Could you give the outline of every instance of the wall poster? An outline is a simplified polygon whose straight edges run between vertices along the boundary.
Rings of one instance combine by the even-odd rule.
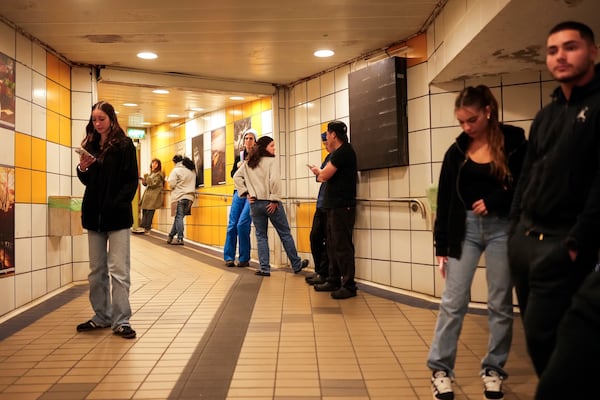
[[[252,118],[248,117],[234,122],[234,160],[238,157],[241,150],[243,146],[242,135],[246,130],[251,128],[251,119]]]
[[[214,129],[211,133],[211,163],[212,181],[212,185],[225,184],[225,168],[226,164],[225,155],[225,127]]]
[[[15,178],[14,168],[0,165],[0,277],[4,277],[14,273],[15,269],[15,255],[14,251],[15,245]]]
[[[0,52],[0,127],[11,129],[15,129],[15,60]]]
[[[202,134],[192,138],[192,156],[196,167],[197,181],[197,187],[204,186],[204,135]]]

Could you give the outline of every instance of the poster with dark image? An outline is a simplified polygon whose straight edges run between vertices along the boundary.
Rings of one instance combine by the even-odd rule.
[[[15,128],[15,60],[0,52],[0,127],[11,129]]]
[[[0,277],[4,277],[13,274],[15,270],[15,254],[14,250],[15,246],[15,189],[14,181],[15,175],[14,168],[4,166],[0,166]]]
[[[197,187],[204,186],[204,135],[199,135],[192,138],[192,156],[196,167],[197,181]]]
[[[248,117],[234,122],[234,159],[238,157],[240,151],[243,144],[241,141],[241,136],[246,130],[251,128],[251,119],[252,118]]]
[[[211,163],[212,181],[212,185],[217,185],[225,183],[225,134],[225,127],[216,129],[211,132]]]

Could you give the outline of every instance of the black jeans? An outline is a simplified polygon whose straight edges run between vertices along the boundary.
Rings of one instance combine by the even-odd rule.
[[[329,259],[327,253],[326,247],[327,211],[322,208],[316,208],[313,219],[310,235],[310,245],[315,267],[315,272],[324,278],[329,277]]]
[[[555,346],[558,326],[566,311],[570,305],[574,294],[578,289],[584,279],[594,268],[596,256],[580,250],[574,263],[571,259],[564,243],[565,237],[561,235],[545,235],[541,241],[538,236],[529,236],[525,234],[526,230],[520,223],[508,242],[508,253],[511,272],[514,281],[525,332],[527,348],[538,377],[544,372]]]
[[[141,223],[138,225],[146,230],[150,230],[151,228],[153,218],[155,211],[154,209],[143,209],[142,212],[142,218]]]
[[[355,273],[355,251],[352,238],[355,221],[356,212],[355,207],[345,207],[343,208],[337,208],[327,209],[327,243],[326,247],[330,263],[328,281],[334,285],[343,287],[356,292]]]
[[[597,368],[600,357],[600,342],[598,338],[600,330],[600,273],[595,272],[588,275],[580,289],[574,297],[571,307],[569,308],[559,326],[556,346],[547,366],[540,378],[535,399],[540,400],[553,400],[573,398],[584,399],[598,398],[599,393],[594,381],[593,374]]]

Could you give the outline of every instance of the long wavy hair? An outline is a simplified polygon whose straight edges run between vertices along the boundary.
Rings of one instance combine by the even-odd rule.
[[[162,164],[160,160],[156,158],[155,158],[151,160],[150,169],[151,173],[156,172],[161,172],[162,170]],[[157,165],[156,169],[152,169],[152,162],[155,162],[156,160]]]
[[[110,121],[110,130],[103,144],[100,145],[101,136],[96,130],[93,122],[92,115],[90,115],[90,119],[86,127],[86,135],[81,144],[82,147],[96,156],[97,160],[102,161],[107,151],[112,148],[116,147],[127,139],[127,136],[119,124],[114,107],[109,103],[102,101],[100,101],[92,106],[92,112],[98,109],[106,113]]]
[[[259,163],[261,158],[266,157],[275,157],[274,155],[268,152],[266,148],[273,140],[271,137],[266,136],[262,136],[261,138],[257,140],[255,145],[252,149],[247,159],[247,166],[253,169],[257,167]]]
[[[512,179],[508,166],[504,150],[504,136],[500,127],[498,105],[497,101],[488,87],[484,85],[480,85],[476,87],[469,86],[463,89],[457,97],[455,103],[455,110],[465,107],[473,107],[479,110],[484,110],[489,107],[489,114],[487,136],[487,141],[489,145],[492,159],[491,165],[492,175],[496,177],[500,182],[509,183]]]

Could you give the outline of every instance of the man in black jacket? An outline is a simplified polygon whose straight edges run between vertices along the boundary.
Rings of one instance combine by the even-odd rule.
[[[561,86],[554,91],[552,101],[538,113],[531,127],[528,149],[520,180],[516,190],[511,213],[516,225],[508,245],[509,259],[523,320],[528,350],[538,377],[544,372],[556,343],[558,325],[569,306],[575,293],[596,264],[600,239],[598,234],[600,226],[600,69],[594,65],[598,50],[591,29],[584,24],[569,21],[557,25],[551,30],[547,39],[546,63],[549,71]]]

